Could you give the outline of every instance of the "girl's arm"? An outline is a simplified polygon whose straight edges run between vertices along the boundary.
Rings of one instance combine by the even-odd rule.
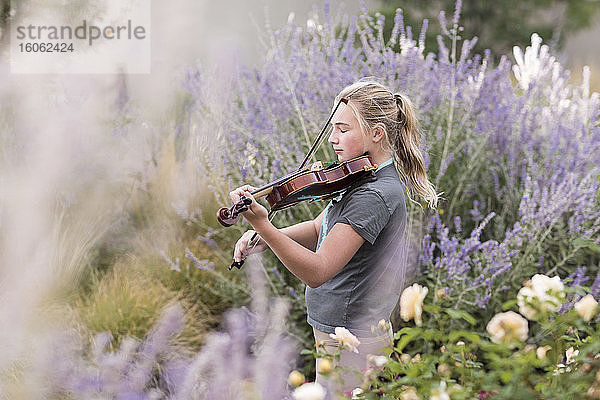
[[[302,222],[285,228],[280,229],[281,232],[296,242],[309,249],[314,250],[316,249],[321,223],[324,213],[324,209],[314,220]],[[234,260],[239,261],[251,254],[259,253],[265,250],[268,246],[266,242],[259,236],[259,240],[256,244],[252,244],[251,240],[255,232],[254,230],[249,230],[243,234],[241,238],[236,243],[234,251]]]
[[[315,250],[317,243],[321,225],[325,209],[321,211],[321,212],[314,220],[302,222],[285,228],[280,229],[281,232],[295,241],[308,249]]]
[[[317,287],[328,281],[348,263],[365,240],[349,225],[340,223],[335,224],[324,240],[319,249],[315,252],[304,247],[281,232],[267,220],[258,223],[254,226],[256,230],[282,263],[296,276],[309,286],[313,288]]]
[[[318,251],[313,251],[305,247],[272,225],[268,219],[266,208],[254,201],[249,206],[249,210],[242,214],[246,218],[284,265],[295,275],[310,287],[317,287],[326,282],[345,266],[364,242],[363,238],[350,226],[345,224],[335,224],[321,245]],[[238,201],[240,196],[243,195],[254,200],[249,191],[253,189],[247,185],[234,190],[230,195],[234,203]],[[317,225],[320,229],[320,222],[322,214],[319,218],[315,219],[313,229],[317,231]]]

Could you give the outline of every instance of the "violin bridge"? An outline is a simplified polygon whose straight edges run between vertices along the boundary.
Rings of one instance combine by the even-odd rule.
[[[310,171],[319,171],[323,169],[323,165],[321,161],[314,162],[316,163],[311,164]]]

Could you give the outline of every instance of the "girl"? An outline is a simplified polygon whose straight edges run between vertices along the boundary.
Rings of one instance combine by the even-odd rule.
[[[357,82],[343,89],[337,97],[334,104],[344,97],[349,100],[347,105],[341,104],[332,119],[333,129],[328,140],[341,162],[367,153],[378,167],[375,181],[362,181],[348,187],[344,193],[331,201],[316,219],[281,229],[274,227],[267,218],[267,210],[254,200],[243,215],[255,230],[247,232],[237,241],[234,252],[234,260],[239,261],[248,255],[270,248],[286,268],[306,284],[307,321],[312,326],[316,341],[332,353],[338,346],[329,336],[338,327],[345,327],[360,340],[359,353],[342,351],[339,366],[364,370],[368,353],[377,354],[381,348],[389,344],[389,335],[372,335],[372,328],[382,319],[388,320],[406,281],[406,267],[401,253],[406,223],[405,190],[410,195],[417,194],[433,208],[437,205],[438,195],[427,177],[419,145],[420,133],[412,104],[406,96],[393,92],[371,78]],[[346,391],[361,385],[355,371],[343,375],[343,383],[331,390]],[[251,199],[252,186],[244,185],[229,194],[234,203],[243,195]],[[255,231],[261,236],[254,248],[249,242]],[[327,385],[326,378],[317,372],[317,381]]]

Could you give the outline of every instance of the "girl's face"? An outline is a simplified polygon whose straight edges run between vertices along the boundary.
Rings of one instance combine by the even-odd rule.
[[[340,162],[346,161],[359,156],[369,150],[367,141],[360,128],[359,122],[354,115],[350,107],[341,105],[332,118],[333,130],[330,135],[328,140],[336,153]]]

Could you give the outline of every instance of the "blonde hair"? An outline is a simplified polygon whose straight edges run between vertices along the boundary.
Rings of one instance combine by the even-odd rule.
[[[385,127],[385,138],[381,146],[393,153],[394,164],[403,181],[410,199],[416,194],[422,198],[432,209],[437,206],[439,196],[433,185],[428,179],[420,147],[420,130],[413,104],[406,95],[399,93],[394,93],[378,82],[372,79],[358,81],[343,89],[334,100],[336,105],[341,98],[348,98],[348,104],[359,123],[361,130],[365,134],[373,130],[378,123],[382,123]]]

